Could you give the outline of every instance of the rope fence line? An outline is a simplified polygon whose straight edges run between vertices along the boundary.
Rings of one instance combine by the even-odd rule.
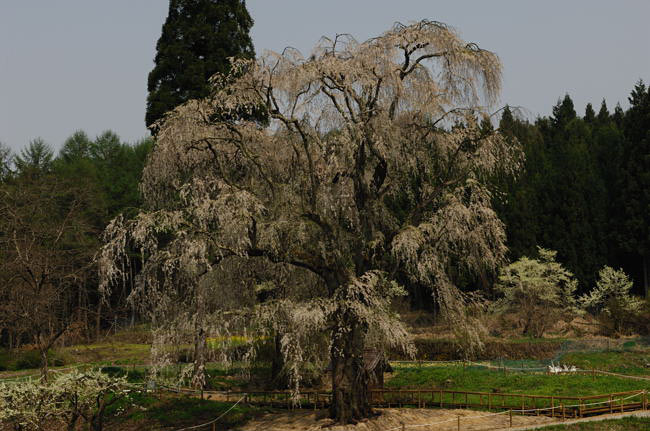
[[[212,430],[216,430],[215,424],[222,418],[237,406],[247,395],[244,395],[235,403],[227,410],[216,418],[208,422],[199,425],[188,427],[182,428],[174,431],[186,431],[193,430],[212,425]]]
[[[463,420],[472,420],[495,416],[506,414],[521,413],[522,415],[525,413],[541,412],[542,411],[550,410],[553,408],[542,408],[538,409],[512,409],[502,412],[476,416],[462,417]],[[409,425],[403,424],[400,426],[384,430],[387,431],[391,431],[402,430],[406,428],[411,428],[428,427],[445,423],[457,421],[460,425],[461,415],[456,418],[425,424],[419,424]],[[582,407],[590,405],[609,404],[613,402],[622,402],[647,393],[648,392],[644,390],[624,398],[613,399],[609,401],[580,404],[576,404],[567,406],[563,406],[563,408],[569,408]],[[510,425],[512,427],[512,417]]]
[[[551,407],[527,409],[509,409],[501,412],[470,416],[458,416],[454,418],[423,424],[413,424],[411,425],[403,424],[397,427],[387,429],[386,431],[393,431],[404,430],[407,428],[414,428],[429,427],[453,422],[457,422],[460,430],[461,421],[468,421],[504,415],[509,415],[510,423],[510,427],[512,427],[512,414],[527,415],[549,411],[562,409],[563,412],[567,409],[577,408],[582,409],[588,406],[619,404],[624,407],[623,402],[647,394],[647,390],[642,390],[625,397],[614,398],[604,401],[556,406]],[[198,425],[179,429],[174,431],[186,431],[195,430],[212,425],[212,429],[215,430],[215,424],[245,399],[249,394],[245,393],[225,412],[218,417],[208,422]],[[647,407],[646,400],[639,406],[645,410]],[[188,390],[185,392],[201,392],[197,390]],[[177,389],[170,388],[165,388],[173,391],[177,393]],[[591,396],[594,397],[602,397],[600,396]]]

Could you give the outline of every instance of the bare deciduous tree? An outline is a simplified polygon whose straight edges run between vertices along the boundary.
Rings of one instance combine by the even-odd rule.
[[[439,22],[424,21],[406,26],[398,24],[379,37],[360,43],[347,35],[323,39],[307,59],[294,49],[268,54],[256,61],[233,60],[233,74],[213,77],[214,93],[208,99],[191,101],[171,112],[160,126],[157,145],[144,172],[142,188],[149,210],[128,223],[118,219],[109,226],[101,260],[104,288],[121,275],[125,246],[131,241],[141,248],[146,259],[138,289],[155,302],[155,310],[169,314],[188,298],[193,298],[191,318],[196,322],[209,320],[201,306],[200,280],[227,257],[262,258],[276,264],[297,267],[313,273],[324,286],[323,292],[302,300],[284,299],[283,313],[277,312],[278,301],[257,305],[257,321],[274,321],[283,317],[282,349],[292,365],[298,363],[308,350],[311,333],[328,333],[333,393],[331,417],[344,424],[369,416],[368,374],[363,364],[364,348],[389,346],[412,349],[406,330],[390,307],[391,298],[405,293],[396,281],[398,276],[430,286],[442,308],[474,345],[479,342],[472,324],[463,318],[465,297],[455,286],[452,268],[472,273],[497,269],[505,254],[503,226],[493,211],[485,178],[498,171],[516,172],[520,164],[521,150],[477,124],[500,90],[500,62],[495,54],[461,40],[455,30]],[[243,113],[264,110],[268,115],[268,124],[241,120]]]
[[[34,172],[3,183],[0,187],[0,255],[0,314],[3,318],[0,322],[11,326],[11,332],[23,336],[40,351],[42,376],[47,381],[48,351],[67,329],[72,313],[70,306],[75,295],[74,289],[82,287],[89,269],[94,245],[91,229],[83,216],[85,191],[42,172]]]

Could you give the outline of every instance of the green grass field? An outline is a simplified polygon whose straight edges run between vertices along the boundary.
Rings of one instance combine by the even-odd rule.
[[[147,429],[166,429],[187,426],[191,426],[210,421],[221,415],[232,407],[232,403],[202,400],[196,398],[176,397],[165,397],[158,399],[151,397],[144,397],[136,400],[136,404],[146,409],[133,409],[117,421],[123,424],[128,423],[136,423],[147,424]],[[237,405],[218,421],[219,429],[230,429],[241,425],[255,417],[273,411],[269,409],[250,406]]]
[[[501,371],[493,370],[471,366],[465,368],[461,365],[439,366],[405,366],[395,365],[393,374],[386,383],[386,388],[401,389],[409,389],[430,388],[467,391],[540,395],[575,396],[585,396],[646,389],[650,389],[650,382],[625,379],[611,376],[595,376],[572,374],[549,375],[542,373],[509,372],[505,374]]]

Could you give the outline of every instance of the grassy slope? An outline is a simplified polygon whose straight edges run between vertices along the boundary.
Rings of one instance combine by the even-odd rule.
[[[642,418],[630,417],[620,419],[600,421],[596,421],[569,425],[560,425],[541,428],[544,431],[633,431],[650,430],[650,418]]]
[[[159,399],[151,397],[142,397],[136,401],[138,405],[147,409],[134,408],[124,415],[112,419],[112,430],[131,429],[134,425],[147,430],[175,429],[186,426],[193,426],[210,421],[218,417],[232,407],[232,403],[228,403],[204,400],[195,398],[164,396]],[[270,411],[269,409],[241,405],[237,405],[218,421],[219,429],[229,429],[241,425],[255,417]]]
[[[650,374],[650,370],[646,365],[650,360],[650,351],[646,350],[618,350],[616,351],[592,352],[573,352],[563,355],[562,359],[563,363],[571,364],[584,369],[597,369],[629,375],[646,375]]]
[[[438,388],[465,391],[494,392],[539,395],[545,395],[584,396],[646,389],[650,389],[650,382],[631,380],[608,376],[562,375],[553,375],[526,373],[507,373],[475,367],[455,366],[413,367],[395,366],[393,375],[386,384],[386,388]]]

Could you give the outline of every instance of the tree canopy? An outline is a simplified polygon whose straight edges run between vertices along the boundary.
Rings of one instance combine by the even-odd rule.
[[[404,293],[398,278],[430,285],[437,301],[468,339],[478,342],[476,326],[462,318],[466,297],[456,288],[454,268],[469,272],[496,271],[506,255],[503,226],[491,207],[491,196],[484,179],[497,172],[516,172],[522,157],[518,145],[480,127],[479,120],[499,94],[502,67],[495,54],[463,41],[453,29],[439,22],[424,21],[407,26],[398,24],[379,37],[360,43],[348,36],[324,38],[307,59],[294,49],[268,54],[257,61],[233,60],[233,74],[213,76],[213,92],[209,97],[190,101],[175,109],[160,126],[156,147],[145,169],[142,187],[148,210],[129,223],[117,218],[109,227],[101,261],[106,282],[120,278],[125,244],[133,241],[147,255],[138,289],[155,300],[154,308],[169,315],[183,305],[176,298],[200,296],[200,280],[229,257],[264,260],[310,271],[324,287],[320,293],[292,304],[294,329],[283,337],[284,352],[301,354],[306,332],[329,332],[329,352],[333,369],[332,417],[343,423],[370,415],[367,393],[368,376],[361,359],[365,348],[392,346],[410,350],[406,331],[389,307],[390,299]],[[252,112],[261,105],[269,114],[269,124],[239,118],[241,112]],[[193,323],[206,318],[199,302],[194,302]],[[261,315],[274,304],[269,301],[259,306]]]

